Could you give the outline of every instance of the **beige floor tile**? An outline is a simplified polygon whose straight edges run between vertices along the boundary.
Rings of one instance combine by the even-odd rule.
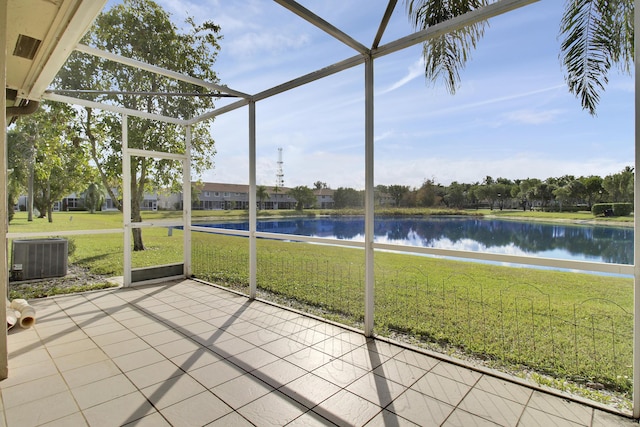
[[[209,389],[213,388],[217,386],[240,376],[248,374],[247,372],[235,365],[229,362],[223,360],[191,371],[189,373],[192,377]]]
[[[147,335],[144,336],[144,341],[150,345],[155,346],[168,343],[176,340],[185,339],[184,335],[174,330],[166,330]]]
[[[512,401],[479,389],[472,389],[465,397],[459,405],[459,408],[474,415],[490,420],[498,424],[511,426],[516,425],[522,414],[524,409],[524,405]]]
[[[639,424],[630,418],[619,415],[613,414],[599,410],[594,410],[594,414],[593,418],[592,427],[627,427],[636,426]]]
[[[73,397],[69,391],[64,392],[49,396],[24,404],[10,408],[5,409],[5,414],[8,426],[35,426],[59,419],[80,411]]]
[[[130,394],[136,390],[134,386],[125,375],[120,374],[78,387],[71,390],[81,409],[85,409],[117,398],[126,395]]]
[[[226,358],[230,357],[235,355],[249,350],[255,347],[254,345],[247,342],[237,337],[236,337],[222,341],[216,340],[213,344],[208,346],[211,349],[218,354]]]
[[[443,425],[443,427],[497,427],[500,425],[493,422],[475,415],[469,413],[460,409],[456,409],[447,419]]]
[[[126,372],[161,361],[166,359],[161,354],[151,347],[150,349],[140,351],[121,356],[113,359],[113,362],[122,370]]]
[[[345,387],[357,380],[367,373],[366,370],[338,359],[330,362],[314,370],[313,373],[318,376],[341,387]]]
[[[163,355],[167,358],[171,358],[179,355],[187,353],[191,353],[202,347],[199,344],[188,338],[182,338],[180,339],[163,344],[156,345],[154,348]]]
[[[57,358],[88,350],[96,349],[98,348],[94,341],[88,338],[67,343],[63,344],[51,345],[47,345],[47,350],[52,357]]]
[[[87,326],[83,326],[83,331],[90,337],[94,338],[94,337],[110,333],[127,330],[126,328],[116,321],[112,319],[111,323],[96,326],[92,325]]]
[[[335,426],[335,424],[316,413],[312,411],[309,411],[304,413],[294,420],[287,424],[287,427],[316,427],[331,426]]]
[[[228,414],[209,424],[207,427],[231,427],[229,426],[238,427],[255,427],[253,423],[250,422],[243,417],[237,412],[233,412]]]
[[[86,418],[92,427],[110,427],[121,426],[153,413],[155,410],[147,400],[139,391],[135,392],[87,409],[83,411]]]
[[[302,414],[308,411],[308,408],[295,401],[283,394],[276,391],[267,394],[257,399],[238,409],[240,414],[255,424],[262,426],[272,426],[276,427],[283,426],[300,416]]]
[[[194,370],[211,364],[225,359],[218,355],[208,348],[201,348],[198,349],[189,353],[182,354],[171,358],[171,361],[185,371],[189,372]]]
[[[173,427],[159,412],[155,412],[141,418],[126,424],[122,427]]]
[[[371,370],[376,368],[389,359],[389,357],[370,350],[365,346],[361,346],[340,357],[339,359],[351,364],[367,370]]]
[[[519,403],[526,404],[529,400],[534,390],[523,386],[484,374],[475,387],[477,388]]]
[[[576,427],[589,425],[591,424],[580,424],[568,420],[536,409],[526,408],[520,419],[518,426],[521,427],[543,427],[547,426],[562,427]]]
[[[176,427],[203,426],[232,412],[233,410],[221,400],[210,392],[206,391],[162,409],[162,415],[169,421],[171,425]]]
[[[99,346],[104,346],[133,339],[138,338],[134,333],[128,330],[121,331],[117,331],[105,334],[98,336],[92,338]]]
[[[70,388],[74,388],[116,375],[122,374],[120,370],[111,360],[104,360],[88,365],[63,372],[62,375]]]
[[[284,358],[286,360],[308,371],[312,371],[325,364],[330,362],[333,358],[327,354],[309,347],[306,347],[301,350]]]
[[[282,338],[282,336],[274,332],[267,330],[261,328],[261,329],[242,335],[241,338],[255,345],[260,346],[276,341]]]
[[[77,412],[72,414],[50,422],[41,425],[41,427],[68,427],[72,426],[75,427],[88,426],[87,422],[81,412]]]
[[[366,427],[391,427],[389,426],[398,427],[415,427],[419,425],[386,410],[384,410],[378,414],[370,421],[366,425]]]
[[[303,344],[286,337],[282,337],[277,339],[266,344],[261,344],[260,347],[265,350],[281,358],[287,357],[307,347],[307,346]]]
[[[321,342],[331,337],[314,329],[310,329],[300,326],[299,327],[303,329],[297,332],[287,335],[287,337],[308,346],[312,346]]]
[[[278,360],[278,357],[258,347],[255,347],[249,350],[230,357],[227,360],[239,366],[246,371],[252,371],[266,365]]]
[[[345,390],[341,390],[312,409],[313,411],[332,422],[340,426],[364,425],[379,413],[383,409],[379,406],[374,404],[367,400]]]
[[[49,396],[63,392],[68,391],[67,385],[59,374],[54,374],[49,376],[43,377],[24,383],[2,389],[2,399],[4,408],[9,408],[33,402],[43,398]]]
[[[154,323],[149,323],[129,328],[129,330],[139,337],[143,337],[147,335],[165,331],[173,330],[175,328],[168,326],[161,322],[152,322]]]
[[[282,359],[278,359],[251,372],[251,374],[257,377],[265,382],[275,388],[279,388],[300,377],[307,374],[307,371]]]
[[[411,388],[419,392],[454,406],[456,406],[469,391],[471,386],[455,381],[449,378],[443,377],[432,372],[429,372],[417,381]]]
[[[400,352],[393,357],[395,359],[420,368],[426,371],[429,371],[435,367],[440,362],[438,359],[413,351],[405,349]]]
[[[140,390],[157,409],[162,409],[186,399],[206,391],[206,388],[188,375],[185,374],[180,376],[174,377]]]
[[[384,407],[400,395],[406,390],[406,387],[372,373],[368,373],[346,387],[347,390],[374,403],[379,406]]]
[[[130,340],[120,342],[107,345],[101,347],[104,352],[111,358],[113,358],[121,356],[139,351],[151,348],[152,347],[143,340],[139,338],[135,338]]]
[[[309,373],[287,384],[278,390],[309,408],[311,408],[315,406],[341,390],[340,387],[313,374]]]
[[[11,369],[9,373],[9,377],[1,382],[0,383],[0,389],[4,389],[15,385],[24,383],[44,377],[57,374],[58,370],[53,360],[51,359]]]
[[[230,406],[237,409],[273,391],[273,388],[257,378],[247,374],[233,379],[210,389],[213,393],[224,401]]]
[[[539,391],[535,391],[532,396],[529,402],[528,407],[542,411],[576,423],[587,425],[591,423],[593,413],[593,409],[568,400],[562,399]]]
[[[450,378],[456,381],[464,383],[473,386],[482,376],[482,374],[473,370],[449,363],[442,362],[432,368],[431,372]]]
[[[47,350],[43,348],[35,348],[23,351],[19,351],[9,352],[9,369],[12,370],[12,369],[26,366],[39,363],[44,362],[51,360],[51,356]]]
[[[152,364],[133,370],[126,372],[126,375],[135,386],[140,389],[150,386],[180,375],[184,374],[184,372],[174,364],[167,360],[162,360],[159,362]]]
[[[69,370],[74,369],[108,359],[108,356],[100,349],[96,348],[78,352],[73,354],[54,359],[55,363],[60,371],[63,372]]]
[[[407,389],[406,392],[401,395],[388,406],[385,409],[419,425],[424,426],[438,426],[453,412],[454,407],[443,402],[423,394],[411,389]]]
[[[315,349],[323,352],[335,358],[338,358],[356,349],[358,346],[339,339],[328,338],[322,341],[311,346],[311,347]]]
[[[409,388],[420,378],[425,375],[427,371],[410,364],[394,359],[389,359],[373,370],[375,374],[387,379],[394,381]]]

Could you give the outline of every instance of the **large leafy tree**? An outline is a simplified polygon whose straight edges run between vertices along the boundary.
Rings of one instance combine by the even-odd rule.
[[[292,197],[296,200],[296,210],[302,211],[305,206],[315,206],[316,198],[313,192],[309,187],[305,186],[297,186],[290,189],[287,194]]]
[[[621,70],[629,72],[633,61],[633,22],[634,0],[566,0],[564,13],[560,25],[561,51],[559,56],[565,71],[565,78],[570,92],[580,99],[582,107],[594,116],[600,96],[608,81],[608,73],[613,65],[619,66]],[[423,44],[423,55],[425,62],[425,77],[432,82],[442,78],[449,92],[454,94],[460,80],[460,73],[484,32],[487,22],[480,22],[450,33],[429,40]],[[406,0],[409,18],[416,28],[421,30],[487,5],[490,0]]]
[[[82,147],[75,121],[76,111],[68,105],[55,104],[46,104],[35,114],[20,118],[14,128],[8,133],[8,166],[12,171],[10,188],[21,189],[28,188],[29,199],[40,212],[41,217],[47,216],[49,222],[53,221],[52,214],[54,203],[71,193],[79,191],[86,186],[93,172],[89,165],[89,155]],[[31,202],[27,209],[32,210]]]
[[[192,19],[187,19],[185,31],[180,30],[163,9],[151,0],[125,0],[100,15],[83,40],[85,44],[126,57],[141,61],[214,83],[218,80],[213,68],[219,50],[220,28],[209,20],[197,26]],[[213,97],[204,92],[202,88],[96,57],[75,52],[57,78],[57,89],[110,91],[102,95],[86,94],[90,99],[165,116],[186,119],[213,108]],[[117,193],[113,187],[113,182],[122,183],[122,141],[120,116],[87,108],[84,113],[84,131],[89,142],[93,160],[99,169],[101,180],[117,207],[123,209]],[[149,158],[132,157],[130,170],[125,172],[131,175],[132,221],[141,222],[140,206],[145,192],[161,188],[177,189],[181,183],[178,164],[174,161]],[[178,153],[185,151],[185,133],[181,126],[131,117],[128,121],[128,145],[132,148]],[[204,123],[192,128],[192,168],[198,173],[212,166],[212,158],[215,153],[214,142]],[[140,229],[133,229],[134,250],[143,250],[144,246]],[[141,92],[170,94],[174,96],[148,95]],[[202,96],[185,96],[198,92]]]

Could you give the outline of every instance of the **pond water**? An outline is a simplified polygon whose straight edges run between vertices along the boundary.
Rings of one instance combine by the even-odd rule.
[[[383,243],[516,255],[625,264],[633,264],[633,240],[634,232],[632,227],[621,227],[568,224],[559,224],[464,217],[397,218],[375,218],[375,242]],[[258,231],[358,241],[364,241],[364,218],[358,217],[343,218],[306,218],[267,220],[260,220],[257,224]],[[225,222],[206,225],[218,228],[248,230],[248,222]]]

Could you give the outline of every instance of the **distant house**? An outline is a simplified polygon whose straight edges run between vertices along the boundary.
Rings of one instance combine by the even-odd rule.
[[[193,209],[204,210],[247,210],[249,206],[249,184],[205,183],[192,183],[197,190],[193,195],[192,205]],[[285,187],[275,188],[271,186],[266,186],[268,197],[262,200],[262,209],[268,210],[289,209],[294,209],[296,205],[296,199],[288,195],[289,188]],[[159,195],[158,200],[158,208],[170,210],[182,208],[182,193],[175,194]],[[317,199],[316,208],[327,209],[333,207],[333,190],[328,189],[314,190]],[[260,200],[256,199],[257,204],[260,205]]]
[[[322,209],[334,209],[334,200],[333,195],[334,197],[335,190],[327,188],[323,188],[321,189],[317,189],[313,191],[315,195],[317,200],[316,207]]]
[[[68,211],[80,211],[87,210],[84,205],[84,199],[82,194],[73,193],[54,203],[53,212]],[[145,193],[139,209],[146,211],[154,211],[158,210],[158,205],[159,195],[156,193]],[[118,210],[115,204],[108,193],[106,196],[100,211],[113,211]],[[20,210],[26,210],[28,199],[28,195],[21,195],[18,199],[18,206]],[[114,188],[114,192],[117,196],[117,192]]]

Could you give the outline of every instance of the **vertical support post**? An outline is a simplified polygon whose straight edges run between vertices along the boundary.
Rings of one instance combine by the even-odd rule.
[[[192,276],[191,253],[191,212],[192,208],[191,189],[191,142],[192,136],[191,131],[192,129],[190,124],[185,129],[185,152],[186,158],[183,162],[183,186],[182,190],[183,194],[183,234],[184,238],[183,243],[184,266],[183,269],[184,273],[187,278]]]
[[[8,268],[7,249],[8,241],[6,237],[8,230],[7,193],[7,146],[6,131],[7,127],[6,114],[6,92],[0,95],[0,202],[0,216],[2,219],[3,242],[0,246],[0,293],[4,295],[8,299]],[[0,86],[6,88],[6,74],[7,18],[7,1],[0,1],[0,44],[1,48],[0,55]],[[3,326],[0,332],[0,380],[8,377],[8,356],[7,329]],[[6,303],[0,303],[0,319],[6,319]]]
[[[257,258],[256,235],[257,223],[256,184],[256,119],[255,102],[252,98],[249,103],[249,184],[250,188],[249,193],[249,285],[250,283],[249,295],[252,300],[256,297],[257,287]]]
[[[373,335],[374,325],[374,286],[375,282],[374,271],[374,251],[373,247],[374,235],[374,89],[374,69],[373,58],[370,54],[365,62],[365,182],[365,297],[364,330],[365,336],[369,337]]]
[[[123,213],[124,243],[123,254],[124,258],[123,263],[123,286],[127,287],[131,285],[132,255],[131,240],[132,242],[131,213],[131,158],[128,147],[128,116],[122,113],[122,164],[123,196],[122,201]]]
[[[639,176],[640,156],[640,69],[638,47],[634,52],[635,74],[635,109],[634,113],[635,139],[634,189],[634,292],[634,312],[633,357],[633,380],[632,413],[634,418],[640,418],[640,235],[640,178]],[[634,44],[636,47],[640,46],[640,37],[638,29],[640,29],[640,0],[635,0],[634,5],[635,10],[634,19],[634,26],[636,30],[634,33]]]

